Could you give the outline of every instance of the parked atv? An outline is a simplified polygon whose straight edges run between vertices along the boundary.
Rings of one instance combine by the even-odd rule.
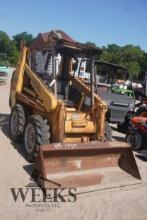
[[[136,112],[136,116],[138,116],[147,117],[147,105],[142,105]]]
[[[130,130],[126,136],[126,142],[130,143],[133,150],[138,150],[142,147],[143,147],[144,142],[146,146],[144,147],[147,147],[146,138],[145,140],[147,133],[147,115],[146,117],[136,116],[131,119],[131,122],[132,126]]]
[[[146,74],[144,79],[143,86],[142,90],[140,90],[141,91],[143,92],[138,93],[138,90],[134,89],[135,97],[140,97],[138,101],[137,99],[137,104],[134,105],[134,111],[132,111],[128,112],[125,118],[125,121],[123,123],[119,123],[118,126],[119,129],[125,131],[129,132],[131,125],[131,119],[135,116],[147,117],[147,74]]]

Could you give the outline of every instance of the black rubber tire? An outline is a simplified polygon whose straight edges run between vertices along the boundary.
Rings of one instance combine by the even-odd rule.
[[[19,104],[15,104],[11,112],[9,123],[10,136],[12,140],[16,142],[21,140],[24,130],[26,120],[25,113],[23,106]],[[16,118],[17,116],[17,122],[16,120],[15,116]],[[14,131],[15,127],[16,129],[14,133]],[[16,126],[13,124],[16,123]],[[13,125],[13,129],[12,127]]]
[[[16,72],[15,70],[14,70],[11,77],[10,88],[10,95],[11,93],[12,87],[12,83],[13,83]],[[12,105],[11,94],[10,96],[9,94],[9,106],[11,109]]]
[[[133,150],[137,151],[141,149],[143,141],[143,138],[141,134],[137,131],[133,132],[135,133],[129,133],[127,134],[125,139],[127,143],[129,143],[131,146],[132,150]]]
[[[140,113],[146,112],[147,114],[147,105],[143,106],[141,106],[136,112],[136,116],[140,116],[142,114]]]
[[[112,131],[111,127],[107,122],[105,125],[105,135],[106,141],[112,141]]]
[[[47,120],[44,120],[41,116],[37,115],[32,115],[28,117],[25,128],[24,133],[23,139],[25,154],[26,152],[26,157],[29,162],[34,162],[35,159],[37,155],[37,153],[39,149],[42,144],[46,144],[49,143],[50,135],[49,129],[49,125],[47,124]],[[27,135],[31,133],[27,131],[30,127],[34,133],[34,141],[33,145],[31,142],[31,147],[29,147],[28,142],[28,141],[29,136]]]
[[[135,144],[135,138],[133,134],[132,133],[128,133],[125,138],[125,141],[130,144],[130,145],[133,151],[134,147],[133,147]]]

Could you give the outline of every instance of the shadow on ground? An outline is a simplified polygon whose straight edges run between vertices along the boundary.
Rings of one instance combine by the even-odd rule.
[[[10,137],[9,128],[9,114],[0,114],[0,128],[7,137]]]
[[[115,125],[111,125],[112,130],[113,130],[120,133],[126,134],[128,132],[122,129],[118,129],[120,128],[113,126]]]
[[[34,164],[27,164],[29,165],[24,165],[23,168],[25,171],[30,177],[30,181],[34,181],[36,180],[32,177],[34,166]]]
[[[0,114],[0,128],[5,135],[10,139],[11,139],[10,136],[9,125],[9,121],[10,115],[8,114]],[[18,151],[18,153],[26,159],[25,157],[25,153],[23,149],[22,144],[14,142],[11,142],[12,146]]]
[[[137,154],[135,154],[136,157],[144,162],[147,162],[147,157],[146,159],[143,155]]]
[[[124,142],[125,140],[125,138],[123,137],[118,136],[114,135],[113,134],[113,139],[115,139],[117,141]]]
[[[9,123],[10,115],[8,114],[0,114],[0,128],[5,135],[10,139],[12,138],[10,138]],[[24,150],[23,149],[22,144],[14,142],[11,142],[12,146],[16,149],[18,153],[26,159]],[[29,164],[24,166],[23,165],[24,170],[31,176],[32,175],[33,165],[34,164]]]

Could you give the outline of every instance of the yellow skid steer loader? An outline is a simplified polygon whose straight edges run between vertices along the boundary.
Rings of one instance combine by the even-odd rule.
[[[54,31],[49,32],[48,41],[39,46],[40,38],[40,34],[30,49],[26,47],[22,47],[19,63],[15,71],[12,76],[11,85],[10,98],[9,103],[11,108],[10,127],[11,137],[13,141],[23,141],[23,145],[27,159],[31,162],[35,161],[34,170],[34,175],[38,182],[43,188],[60,187],[85,187],[94,185],[99,186],[100,189],[125,185],[138,183],[141,179],[136,162],[130,147],[127,143],[111,141],[111,130],[106,121],[105,115],[107,111],[107,106],[95,92],[95,66],[94,64],[95,56],[100,53],[100,49],[87,46],[68,39],[64,32]],[[83,62],[90,71],[89,79],[90,83],[86,84],[81,73],[84,67]],[[79,64],[79,58],[81,59]]]

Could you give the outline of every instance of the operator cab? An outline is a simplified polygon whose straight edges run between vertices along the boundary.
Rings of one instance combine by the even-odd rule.
[[[34,51],[31,53],[31,57],[30,61],[32,70],[41,78],[48,88],[50,90],[51,90],[58,99],[64,100],[64,102],[65,106],[79,108],[79,104],[82,108],[81,100],[83,100],[82,102],[84,103],[84,99],[88,98],[87,97],[83,97],[83,91],[79,91],[76,87],[72,82],[72,77],[76,77],[83,81],[90,89],[90,70],[89,68],[89,72],[86,72],[87,65],[88,63],[90,69],[90,61],[89,54],[84,52],[86,51],[84,50],[78,51],[72,48],[71,48],[62,47],[55,50],[38,51]],[[89,105],[91,105],[91,102],[90,97],[88,97],[89,101]],[[85,82],[89,81],[89,85]]]

